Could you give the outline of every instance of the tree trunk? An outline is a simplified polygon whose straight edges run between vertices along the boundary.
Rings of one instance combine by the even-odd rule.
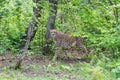
[[[43,54],[47,54],[48,52],[51,53],[52,51],[51,50],[51,46],[49,46],[53,43],[52,42],[49,38],[50,38],[50,29],[54,29],[55,22],[57,11],[57,4],[58,0],[49,0],[50,6],[49,4],[50,8],[50,11],[48,20],[47,25],[47,29],[45,39],[45,41],[42,49],[43,53]]]
[[[57,0],[49,0],[50,6],[50,11],[48,20],[47,25],[46,38],[50,38],[50,29],[54,29],[55,22],[57,11]]]
[[[38,6],[40,5],[40,1],[38,0],[33,0],[34,4],[35,2],[37,7],[33,7],[33,10],[34,14],[31,21],[27,30],[26,41],[25,45],[23,49],[22,53],[18,59],[18,60],[15,66],[15,69],[19,69],[21,66],[22,61],[25,57],[29,46],[30,42],[34,37],[36,33],[38,26],[38,17],[41,17],[40,10],[41,12],[42,7]]]

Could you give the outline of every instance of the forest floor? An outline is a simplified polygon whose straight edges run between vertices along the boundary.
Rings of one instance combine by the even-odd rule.
[[[70,59],[69,60],[65,59],[59,59],[56,61],[51,61],[53,60],[48,57],[44,56],[26,56],[22,63],[22,65],[21,69],[17,70],[15,70],[9,67],[13,67],[16,63],[18,60],[19,55],[16,55],[7,54],[3,55],[0,55],[0,80],[84,80],[81,74],[81,63],[80,65],[81,61],[80,60]],[[84,63],[91,61],[87,59],[85,60],[81,60],[84,62],[86,62]]]

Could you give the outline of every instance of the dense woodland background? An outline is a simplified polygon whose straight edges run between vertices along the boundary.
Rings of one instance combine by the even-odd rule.
[[[119,80],[120,76],[120,15],[120,0],[57,0],[23,0],[0,0],[0,54],[1,56],[5,55],[12,54],[12,56],[16,55],[20,55],[25,44],[26,40],[26,32],[29,27],[30,23],[31,22],[32,22],[34,17],[36,17],[36,16],[33,9],[37,7],[39,15],[35,19],[37,23],[35,23],[35,27],[36,33],[32,40],[31,39],[30,45],[28,49],[27,55],[33,56],[37,55],[42,56],[53,57],[54,51],[55,51],[55,47],[53,43],[45,44],[46,40],[46,35],[48,31],[47,30],[49,26],[49,19],[51,15],[55,17],[55,21],[54,28],[62,32],[70,34],[72,36],[80,36],[84,38],[84,43],[90,52],[87,58],[90,58],[89,63],[84,62],[75,62],[75,64],[70,63],[70,65],[67,65],[58,61],[57,66],[57,67],[52,66],[52,62],[48,66],[44,66],[44,68],[48,70],[50,75],[45,78],[39,77],[38,76],[34,77],[27,76],[27,78],[24,74],[16,79],[23,80],[27,80],[25,79],[31,80],[35,79],[36,80],[60,80],[58,79],[65,80]],[[15,78],[16,73],[20,73],[20,71],[15,72],[17,71],[12,70],[12,74],[11,75],[7,75],[9,71],[8,67],[4,66],[3,68],[2,66],[0,71],[5,71],[2,73],[0,73],[3,76],[0,78],[13,80],[13,78]],[[53,5],[50,1],[57,1],[57,13],[54,15],[51,14],[51,9]],[[65,70],[70,71],[65,73],[62,77],[63,78],[56,76],[52,75],[57,69],[59,73],[63,70]],[[44,46],[48,45],[51,50],[44,53]],[[32,66],[32,70],[33,69],[36,69],[37,66]],[[69,72],[73,72],[74,75],[70,74]],[[74,78],[69,78],[69,76],[74,77],[76,78],[72,79]],[[44,74],[48,75],[48,71]],[[77,76],[81,75],[81,79]],[[30,69],[31,69],[30,67],[26,67]]]

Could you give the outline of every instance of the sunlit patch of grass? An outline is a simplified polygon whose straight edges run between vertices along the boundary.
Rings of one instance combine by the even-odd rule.
[[[47,74],[47,75],[56,77],[61,79],[61,78],[65,80],[71,79],[77,76],[76,75],[74,72],[73,66],[72,65],[68,65],[60,63],[61,62],[57,62],[54,64],[49,64],[46,66],[44,66],[44,70],[46,70]]]
[[[112,71],[108,70],[103,67],[100,66],[96,64],[97,65],[92,65],[88,63],[81,63],[81,70],[82,76],[83,76],[85,80],[116,80],[115,77],[114,73]],[[103,62],[103,64],[104,64],[104,63]]]
[[[51,77],[44,77],[40,76],[36,77],[31,77],[25,76],[21,74],[17,75],[10,75],[4,74],[0,74],[0,80],[59,80],[57,78]]]

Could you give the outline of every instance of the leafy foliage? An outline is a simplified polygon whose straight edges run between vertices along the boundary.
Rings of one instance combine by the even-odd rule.
[[[57,29],[63,32],[68,33],[73,36],[81,36],[83,37],[85,41],[85,45],[86,45],[90,52],[89,56],[87,57],[91,58],[91,60],[90,64],[86,64],[82,63],[83,69],[81,69],[83,76],[87,73],[90,73],[87,77],[89,80],[91,75],[92,76],[91,80],[99,80],[97,79],[104,80],[110,80],[106,78],[109,77],[104,75],[110,72],[109,76],[110,75],[114,73],[115,74],[119,72],[120,72],[118,69],[120,64],[119,62],[120,54],[120,22],[120,17],[116,15],[118,14],[119,16],[120,8],[120,0],[115,0],[117,1],[111,0],[106,0],[108,1],[102,0],[89,0],[91,2],[88,2],[88,0],[70,0],[66,1],[67,0],[60,0],[58,4],[58,9],[56,21],[56,25],[55,23]],[[34,4],[32,0],[0,0],[0,50],[0,54],[7,53],[7,51],[9,51],[13,53],[15,53],[20,50],[23,46],[22,42],[24,41],[25,31],[27,30],[29,23],[31,20],[33,13],[33,6],[37,5],[35,4]],[[39,21],[39,27],[35,37],[31,43],[30,47],[29,54],[33,54],[38,53],[42,54],[41,49],[43,45],[44,38],[46,31],[47,20],[49,13],[49,4],[46,0],[41,0],[41,6],[43,7],[42,11],[41,16],[38,21]],[[60,66],[60,68],[64,68],[69,69],[69,67],[64,66]],[[48,70],[52,68],[48,65]],[[53,51],[54,50],[54,46],[52,46]],[[112,70],[116,70],[113,73]],[[87,68],[89,70],[84,70]],[[118,79],[120,76],[117,76]],[[85,66],[89,66],[87,67],[83,67]]]
[[[26,2],[26,1],[23,0],[23,2],[19,0],[17,0],[11,1],[7,0],[3,2],[5,2],[5,3],[1,9],[0,14],[1,12],[0,26],[1,24],[0,31],[1,31],[0,36],[1,46],[0,46],[1,48],[0,53],[4,53],[2,52],[5,51],[8,49],[13,50],[13,49],[17,49],[18,47],[21,43],[21,38],[24,34],[25,36],[25,31],[28,25],[28,23],[31,17],[32,13],[32,6],[29,6],[32,5],[32,2],[30,0]],[[27,5],[27,4],[31,4],[29,5]]]

